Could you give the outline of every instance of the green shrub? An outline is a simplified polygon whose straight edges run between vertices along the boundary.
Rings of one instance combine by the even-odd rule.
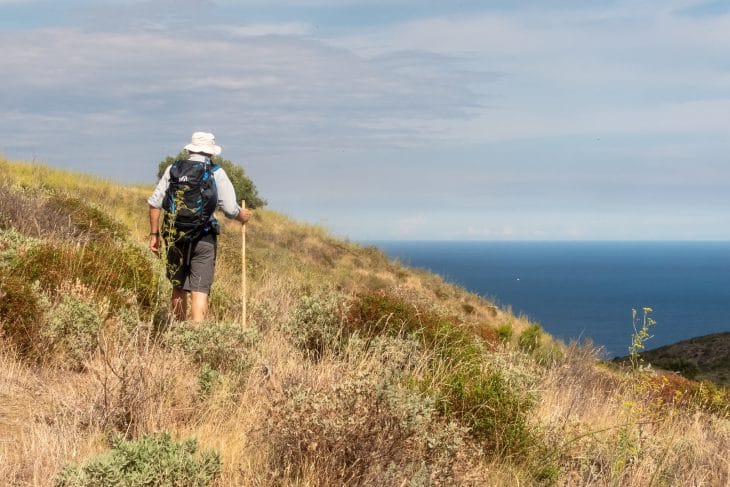
[[[494,454],[522,454],[536,439],[529,426],[527,417],[534,404],[534,399],[509,382],[499,369],[491,369],[485,366],[486,358],[484,350],[472,336],[467,335],[464,329],[445,322],[435,336],[435,356],[430,366],[430,375],[423,380],[424,391],[435,397],[438,410],[444,415],[456,417],[465,423],[475,437],[482,441],[488,451]]]
[[[84,302],[73,296],[67,294],[59,305],[52,309],[48,320],[49,328],[47,332],[56,352],[60,352],[66,358],[65,363],[76,369],[80,368],[83,361],[98,346],[98,335],[102,324],[102,320],[95,308],[88,303]]]
[[[513,327],[511,323],[503,323],[497,327],[496,332],[498,337],[500,341],[506,343],[510,341],[512,337],[514,332]]]
[[[554,463],[549,463],[538,466],[534,475],[534,479],[541,483],[543,485],[554,485],[559,480],[560,476],[560,468]]]
[[[519,336],[518,343],[520,349],[528,353],[536,351],[540,346],[541,340],[543,333],[542,328],[538,324],[534,324],[527,327]]]
[[[653,366],[667,370],[676,372],[689,379],[696,379],[699,374],[702,371],[696,361],[682,357],[674,357],[670,358],[662,358],[650,360]]]
[[[483,352],[472,337],[468,337],[457,327],[445,327],[441,335],[441,345],[436,347],[437,355],[430,366],[429,373],[422,381],[421,388],[424,392],[436,398],[437,409],[444,415],[458,418],[466,424],[474,436],[483,442],[489,452],[496,454],[521,454],[537,440],[529,426],[528,415],[534,405],[534,399],[507,380],[499,369],[490,370],[484,366],[485,357]]]
[[[199,396],[202,400],[208,397],[216,385],[220,380],[220,376],[219,372],[212,368],[205,362],[201,367],[198,376]]]
[[[527,416],[534,404],[534,399],[506,380],[500,370],[489,370],[483,365],[487,362],[485,350],[471,328],[455,324],[454,320],[429,311],[423,311],[399,298],[383,293],[371,293],[360,296],[351,307],[348,324],[351,330],[371,336],[382,334],[394,336],[414,336],[431,352],[429,365],[422,378],[412,380],[413,387],[435,399],[437,410],[445,416],[460,419],[491,453],[521,453],[536,440],[528,423]]]
[[[100,298],[108,299],[113,308],[134,302],[144,309],[150,309],[157,293],[158,280],[148,253],[136,245],[109,241],[95,241],[79,246],[60,243],[45,242],[34,246],[27,250],[21,258],[16,259],[14,271],[28,281],[38,281],[43,290],[53,294],[65,283],[79,282],[92,290]]]
[[[201,487],[209,485],[221,475],[221,457],[215,450],[207,450],[197,455],[197,440],[173,441],[168,433],[160,433],[146,436],[135,441],[127,441],[120,437],[115,437],[111,442],[111,451],[94,457],[83,466],[67,465],[55,478],[55,487],[123,486],[127,487],[158,486],[180,486]]]
[[[318,294],[302,296],[285,330],[296,346],[315,359],[320,359],[326,350],[339,351],[342,340],[342,319],[344,304],[344,299],[338,294],[334,292],[322,292]]]
[[[221,371],[231,370],[249,366],[252,362],[251,351],[261,338],[259,334],[254,328],[244,328],[237,324],[217,323],[206,322],[201,324],[185,323],[176,324],[165,332],[163,338],[165,343],[172,347],[179,348],[192,357],[193,361],[199,364],[207,364],[214,369]]]

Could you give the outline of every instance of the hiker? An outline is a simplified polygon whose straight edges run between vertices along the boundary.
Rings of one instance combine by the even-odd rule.
[[[167,244],[167,277],[173,285],[171,304],[174,320],[185,321],[187,313],[187,294],[191,294],[191,318],[193,322],[201,322],[206,316],[208,305],[208,298],[213,280],[216,255],[216,247],[219,224],[214,215],[215,209],[220,208],[226,217],[245,224],[251,216],[250,211],[239,207],[232,183],[223,169],[211,163],[211,157],[221,153],[221,147],[215,144],[215,138],[212,133],[194,132],[190,143],[183,147],[188,154],[187,160],[180,160],[167,167],[148,202],[150,223],[149,246],[153,253],[160,255],[160,210],[165,210],[161,234]]]

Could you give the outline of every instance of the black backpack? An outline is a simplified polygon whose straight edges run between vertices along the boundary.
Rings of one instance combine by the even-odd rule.
[[[202,162],[186,160],[178,160],[171,165],[170,172],[169,186],[163,200],[163,208],[165,212],[164,232],[167,239],[173,242],[191,242],[212,231],[211,218],[217,207],[218,197],[214,173],[220,166]]]

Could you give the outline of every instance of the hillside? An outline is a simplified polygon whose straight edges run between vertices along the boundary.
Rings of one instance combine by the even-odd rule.
[[[148,187],[127,186],[37,165],[0,160],[0,312],[0,476],[10,485],[103,485],[124,480],[134,485],[441,485],[728,485],[730,477],[725,455],[730,449],[730,394],[711,384],[600,363],[590,345],[559,344],[531,322],[426,272],[391,262],[377,249],[335,239],[322,228],[298,223],[275,211],[259,210],[247,226],[248,328],[240,327],[241,226],[224,221],[209,320],[201,326],[169,323],[169,285],[164,277],[164,263],[146,249]]]
[[[640,353],[642,359],[656,367],[666,370],[677,372],[690,379],[709,380],[725,386],[730,385],[730,332],[726,332],[697,337]]]

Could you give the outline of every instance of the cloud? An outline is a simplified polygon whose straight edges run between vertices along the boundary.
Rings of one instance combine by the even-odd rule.
[[[730,15],[690,18],[676,14],[676,10],[698,2],[670,2],[618,2],[608,6],[580,6],[564,10],[535,8],[531,10],[488,12],[473,15],[418,19],[361,32],[332,42],[369,56],[417,49],[452,57],[459,56],[500,75],[492,84],[479,87],[491,91],[487,104],[473,107],[475,116],[457,120],[425,120],[419,129],[459,143],[479,143],[504,140],[588,134],[629,134],[727,132],[729,97],[725,88],[730,80],[730,71],[725,60],[730,56]]]
[[[338,144],[347,147],[381,144],[409,147],[437,141],[459,144],[587,134],[717,132],[729,125],[724,90],[730,75],[721,63],[696,61],[695,48],[724,60],[730,52],[725,34],[730,27],[726,18],[696,19],[673,15],[671,9],[628,8],[627,3],[615,8],[599,7],[550,12],[520,11],[420,19],[360,30],[346,37],[312,38],[313,24],[302,22],[235,23],[197,26],[182,33],[151,28],[113,32],[62,28],[0,34],[6,66],[15,74],[4,80],[0,100],[7,111],[71,116],[108,111],[127,112],[131,121],[153,116],[163,123],[191,123],[195,116],[220,124],[255,150],[269,150],[271,143],[283,150],[319,150]],[[207,2],[189,1],[180,5],[179,16],[186,17],[186,12],[212,10]],[[135,9],[169,12],[174,3],[136,2]],[[656,84],[661,87],[650,97],[633,96],[632,91]],[[686,86],[693,86],[693,99],[686,99]],[[631,22],[644,22],[646,28],[636,29]],[[686,6],[687,2],[673,2],[671,8]]]
[[[95,114],[114,113],[114,121],[103,125],[116,130],[118,117],[127,119],[126,132],[138,130],[140,135],[178,130],[180,126],[206,125],[218,127],[221,138],[245,140],[250,150],[319,150],[336,144],[344,147],[400,143],[433,135],[418,129],[421,122],[438,119],[468,118],[478,96],[469,86],[491,81],[492,75],[466,69],[442,69],[451,63],[455,66],[459,61],[423,53],[401,53],[370,59],[347,50],[291,35],[236,37],[224,32],[206,37],[172,32],[86,32],[74,29],[59,28],[0,34],[6,67],[14,76],[4,78],[1,99],[5,111],[66,119],[70,123],[55,125],[58,132],[81,123]],[[247,33],[297,32],[307,27],[283,23],[280,28],[270,25],[245,27]],[[46,132],[44,127],[14,127],[19,130]]]
[[[315,31],[315,27],[310,24],[299,22],[286,22],[282,23],[259,24],[241,25],[222,25],[216,29],[228,33],[233,36],[246,37],[269,36],[269,35],[284,36],[306,36],[311,34]]]

